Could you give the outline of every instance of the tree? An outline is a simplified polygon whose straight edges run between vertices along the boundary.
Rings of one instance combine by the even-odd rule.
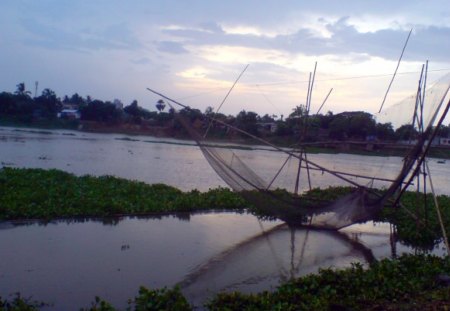
[[[14,97],[11,93],[3,92],[1,93],[0,94],[0,115],[12,115],[16,114],[17,110],[17,107],[16,102]]]
[[[140,116],[140,108],[138,106],[138,102],[135,100],[133,100],[132,103],[124,108],[124,112],[125,112],[130,115],[135,116],[135,117]]]
[[[355,112],[350,118],[348,126],[348,135],[353,138],[360,139],[366,139],[367,136],[375,134],[376,123],[371,114],[363,112]]]
[[[416,129],[411,125],[409,124],[405,124],[398,128],[395,132],[395,136],[397,140],[405,140],[403,141],[414,139],[417,137],[418,133]]]
[[[437,136],[444,138],[448,138],[450,135],[450,124],[448,127],[444,125],[441,125],[438,130],[437,132]]]
[[[347,138],[348,136],[348,119],[341,115],[336,115],[329,125],[329,134],[330,138],[335,139],[342,140]]]
[[[111,123],[116,123],[119,119],[121,115],[121,111],[117,110],[114,104],[110,102],[105,102],[98,100],[93,100],[85,106],[81,108],[81,119],[86,120]]]
[[[377,138],[381,140],[393,140],[395,137],[395,133],[393,127],[391,123],[387,123],[381,124],[382,123],[377,123],[376,126],[376,130],[375,128]]]
[[[293,112],[289,115],[290,118],[297,117],[301,118],[307,115],[307,111],[305,106],[304,105],[300,105],[293,108]]]
[[[79,107],[86,103],[85,102],[85,101],[82,96],[81,97],[78,93],[74,93],[70,98],[68,102],[71,104],[76,105]]]
[[[51,119],[56,117],[58,111],[61,109],[62,105],[60,99],[56,96],[55,92],[50,89],[47,88],[42,91],[42,95],[36,98],[35,100],[37,111],[39,111],[40,116],[46,118]]]
[[[257,113],[251,111],[247,112],[243,109],[236,117],[235,123],[238,128],[247,132],[251,134],[256,135],[257,133],[257,122],[258,118],[259,118]]]
[[[320,123],[320,127],[324,129],[328,129],[331,122],[333,121],[334,117],[333,113],[330,111],[328,111],[326,115],[319,115]]]
[[[204,114],[209,117],[212,117],[213,113],[214,115],[214,111],[213,107],[209,106],[205,109],[205,113]]]
[[[159,99],[156,105],[157,110],[160,112],[162,112],[165,108],[166,105],[164,101],[165,100]]]
[[[30,95],[31,93],[31,92],[26,90],[25,87],[25,83],[22,82],[16,85],[16,90],[15,94],[18,95]]]
[[[30,97],[31,93],[30,91],[26,90],[25,83],[23,82],[16,85],[16,90],[15,94],[19,96],[26,97]]]
[[[264,116],[260,118],[260,121],[266,123],[274,122],[275,121],[273,117],[274,116],[268,116],[270,115],[266,114]]]
[[[277,128],[275,132],[275,135],[280,136],[289,136],[293,135],[293,131],[291,126],[290,128],[285,121],[280,120],[278,121],[277,122]]]

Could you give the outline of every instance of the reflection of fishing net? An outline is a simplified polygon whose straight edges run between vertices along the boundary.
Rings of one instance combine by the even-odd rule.
[[[270,287],[276,287],[282,282],[316,272],[321,267],[333,265],[346,266],[357,260],[363,262],[371,263],[375,259],[372,251],[361,243],[351,238],[348,234],[326,230],[316,230],[309,228],[289,228],[284,225],[279,225],[266,231],[261,227],[262,232],[231,246],[193,269],[179,284],[184,294],[196,303],[201,304],[208,297],[208,293],[213,293],[230,291],[249,292],[259,292]]]
[[[419,91],[417,96],[410,97],[377,116],[380,122],[395,122],[397,126],[407,121],[422,129],[422,133],[417,134],[414,142],[401,148],[407,155],[402,159],[398,158],[386,166],[386,157],[374,157],[368,162],[366,158],[363,162],[359,156],[343,156],[338,154],[326,155],[306,155],[304,147],[300,146],[296,149],[283,149],[236,128],[222,121],[213,119],[208,121],[227,127],[236,132],[247,136],[268,147],[258,150],[256,154],[247,148],[237,148],[231,149],[224,146],[210,145],[179,113],[174,114],[199,146],[203,154],[213,169],[232,189],[239,192],[257,207],[262,214],[275,217],[293,224],[306,224],[321,227],[338,229],[359,222],[370,220],[396,191],[401,187],[419,159],[423,160],[424,155],[427,151],[425,145],[432,137],[433,132],[431,127],[435,122],[449,88],[450,75],[446,75],[427,92],[427,106],[422,105],[425,96]],[[317,197],[313,199],[303,197],[296,194],[315,187],[323,188],[331,186],[350,186],[352,190],[340,194],[338,198]],[[280,176],[288,177],[291,183],[283,184]],[[384,192],[371,189],[374,185],[384,188]],[[299,164],[293,167],[285,164],[293,160]],[[296,179],[295,194],[291,193],[293,184]],[[386,172],[380,172],[382,167],[386,168]],[[361,144],[368,145],[364,140]]]

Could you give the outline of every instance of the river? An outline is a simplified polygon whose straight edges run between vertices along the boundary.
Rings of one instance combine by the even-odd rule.
[[[87,307],[97,294],[120,308],[125,308],[127,299],[135,296],[140,285],[156,288],[178,284],[191,303],[200,306],[216,292],[235,290],[254,292],[273,288],[289,278],[315,272],[322,267],[347,267],[352,262],[367,263],[374,258],[383,258],[415,250],[392,240],[390,225],[369,223],[351,226],[338,232],[298,229],[291,229],[279,221],[261,221],[251,215],[220,212],[146,218],[125,217],[120,219],[76,220],[56,221],[46,224],[35,222],[0,222],[0,296],[5,297],[19,291],[25,296],[52,303],[55,310],[77,310],[81,307]],[[6,128],[0,128],[0,161],[2,166],[44,168],[56,168],[77,174],[110,175],[152,183],[165,183],[185,190],[198,189],[202,191],[225,185],[210,167],[196,146],[191,142],[140,136],[127,136],[119,134],[96,134],[59,130],[55,131]],[[390,178],[394,176],[401,159],[396,157],[369,157],[341,154],[310,154],[311,160],[343,171]],[[284,160],[275,152],[264,150],[253,151],[241,150],[243,156],[265,164],[268,169],[260,174],[268,177]],[[449,163],[441,164],[432,158],[429,162],[437,192],[447,194],[450,175]],[[289,187],[295,172],[295,163],[290,163],[286,173],[276,182]],[[329,178],[325,183],[338,185],[339,181]],[[435,253],[443,254],[442,246],[435,248]],[[322,172],[310,172],[316,177],[322,177]]]

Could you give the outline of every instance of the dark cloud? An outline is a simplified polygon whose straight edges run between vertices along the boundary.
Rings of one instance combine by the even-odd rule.
[[[159,51],[174,54],[184,54],[189,52],[183,47],[183,45],[181,43],[172,41],[160,41],[162,42],[157,42],[157,48]]]
[[[309,29],[302,28],[292,34],[273,37],[248,34],[226,34],[218,24],[209,23],[208,31],[192,29],[165,29],[164,33],[184,40],[186,44],[197,45],[218,45],[241,46],[252,48],[268,48],[282,50],[293,53],[302,53],[308,55],[338,55],[345,56],[363,54],[394,60],[398,58],[409,31],[400,29],[388,29],[364,33],[358,32],[356,28],[348,23],[348,18],[344,17],[337,21],[326,26],[327,30],[331,33],[331,38],[321,37]],[[411,61],[422,61],[429,59],[436,61],[448,61],[448,53],[450,49],[450,28],[426,27],[418,27],[411,36],[405,58]]]
[[[87,52],[91,50],[109,49],[130,50],[136,50],[142,46],[125,24],[114,25],[110,26],[105,29],[100,31],[87,28],[80,30],[73,29],[68,30],[55,26],[41,23],[32,19],[22,20],[22,25],[32,36],[27,39],[26,43],[33,45],[40,46],[49,49],[58,49],[78,51],[83,52]]]

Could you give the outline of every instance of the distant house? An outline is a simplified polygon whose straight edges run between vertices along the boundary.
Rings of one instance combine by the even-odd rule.
[[[62,111],[57,114],[58,118],[68,119],[75,120],[80,119],[81,115],[79,111],[74,109],[63,109]]]
[[[440,138],[439,145],[446,146],[450,146],[450,138]]]
[[[76,110],[80,107],[78,106],[80,105],[66,102],[63,102],[62,105],[62,109],[65,110]]]
[[[259,122],[261,123],[257,123],[257,125],[258,127],[263,129],[271,133],[275,133],[277,130],[278,126],[276,122]]]

